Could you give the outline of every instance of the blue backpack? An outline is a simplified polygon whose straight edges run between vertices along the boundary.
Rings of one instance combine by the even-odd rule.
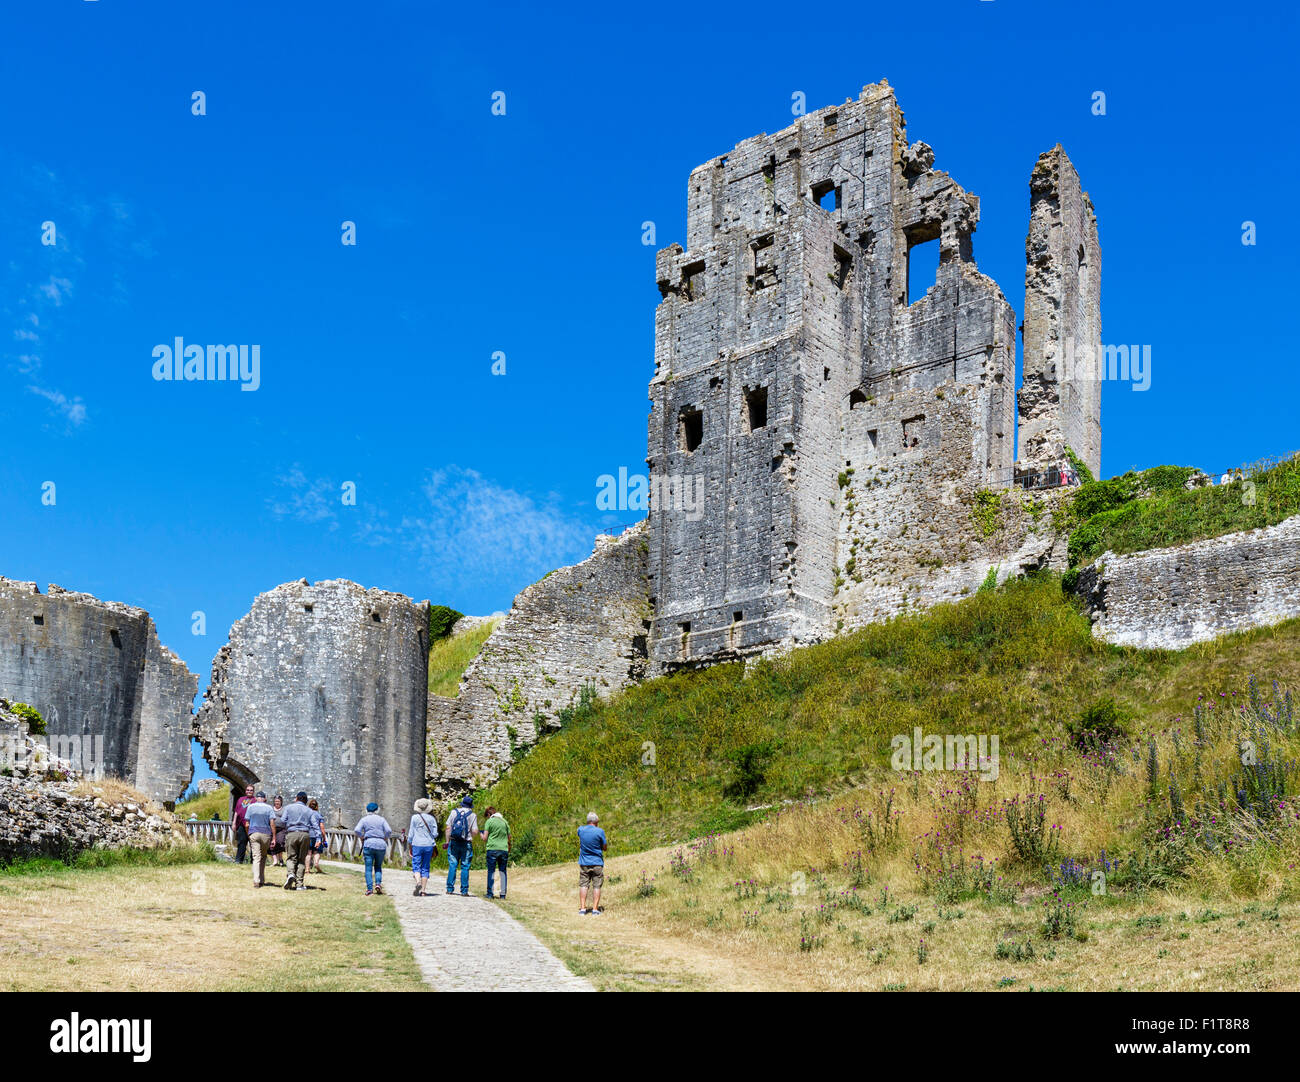
[[[469,841],[469,824],[471,813],[469,809],[461,808],[454,813],[451,826],[451,835],[454,840]]]

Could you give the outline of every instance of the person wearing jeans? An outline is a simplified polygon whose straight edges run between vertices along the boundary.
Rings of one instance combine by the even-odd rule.
[[[424,797],[415,802],[413,815],[410,821],[406,837],[410,846],[412,868],[415,879],[414,896],[426,896],[432,858],[436,853],[437,824],[436,817],[431,814],[432,802]]]
[[[473,854],[472,839],[479,829],[473,809],[473,796],[466,795],[457,809],[448,817],[446,825],[446,841],[448,861],[448,873],[445,892],[453,895],[458,865],[461,873],[461,896],[469,896],[469,869]]]
[[[382,894],[382,867],[392,829],[385,819],[378,814],[378,804],[373,801],[367,804],[367,814],[358,822],[355,832],[362,840],[365,876],[366,894]]]
[[[506,870],[511,838],[507,821],[496,808],[491,806],[486,809],[484,829],[479,836],[486,841],[486,858],[487,874],[486,897],[491,898],[493,894],[494,873],[499,868],[501,880],[500,898],[505,899],[507,891],[507,879]]]

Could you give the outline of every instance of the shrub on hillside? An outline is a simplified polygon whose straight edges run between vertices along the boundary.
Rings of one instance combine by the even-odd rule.
[[[1065,725],[1073,744],[1081,751],[1095,751],[1100,747],[1126,741],[1129,737],[1126,723],[1132,719],[1132,712],[1116,703],[1114,699],[1108,696],[1095,702],[1080,713],[1078,717]]]
[[[724,798],[746,801],[754,795],[764,783],[766,766],[779,747],[779,743],[774,741],[746,744],[730,753],[729,757],[734,767],[733,777],[723,789]]]
[[[429,640],[431,644],[448,636],[456,622],[463,618],[463,614],[446,606],[440,605],[430,605],[428,618]]]

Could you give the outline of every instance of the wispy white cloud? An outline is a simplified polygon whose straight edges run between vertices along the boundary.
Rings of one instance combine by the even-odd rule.
[[[86,408],[80,397],[69,398],[61,392],[36,385],[29,385],[28,390],[48,400],[59,413],[73,426],[80,426],[86,419],[87,415]]]
[[[291,518],[300,522],[311,523],[328,522],[331,530],[338,529],[337,513],[339,488],[326,478],[309,479],[301,467],[296,463],[288,472],[277,477],[276,482],[279,490],[268,502],[272,513],[281,518]]]
[[[68,373],[52,373],[60,356],[60,326],[75,302],[78,282],[87,281],[92,292],[105,295],[104,280],[112,283],[107,295],[116,301],[126,294],[118,268],[125,253],[146,257],[152,254],[146,230],[135,220],[131,203],[113,192],[89,196],[38,162],[8,159],[0,165],[0,186],[8,195],[0,211],[0,222],[6,231],[28,239],[16,246],[17,255],[0,268],[0,327],[8,320],[13,329],[12,346],[0,341],[4,367],[21,381],[27,392],[44,399],[50,412],[76,428],[87,421],[88,409],[81,396],[65,390]],[[111,274],[82,277],[90,254],[107,255],[114,268]]]
[[[72,282],[66,278],[51,275],[49,281],[38,286],[39,292],[51,303],[56,307],[61,307],[64,301],[70,294],[72,290]]]
[[[597,530],[588,522],[564,509],[556,497],[537,498],[491,481],[474,470],[454,466],[430,472],[422,488],[425,505],[393,526],[368,518],[359,533],[359,539],[371,544],[394,544],[414,552],[423,571],[437,584],[473,577],[483,580],[498,579],[523,585],[550,570],[581,560],[590,555]]]

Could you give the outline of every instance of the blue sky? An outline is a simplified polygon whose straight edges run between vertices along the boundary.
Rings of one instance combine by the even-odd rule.
[[[639,517],[596,510],[596,477],[643,467],[655,304],[654,249],[684,238],[688,170],[751,135],[789,125],[794,91],[818,109],[885,77],[896,88],[912,138],[931,143],[940,167],[983,201],[974,256],[1022,313],[1029,174],[1039,151],[1064,144],[1100,214],[1104,342],[1152,345],[1151,389],[1103,388],[1103,473],[1169,461],[1218,468],[1296,449],[1297,368],[1288,327],[1297,286],[1289,183],[1296,175],[1296,12],[1281,6],[944,0],[928,4],[621,6],[560,13],[515,5],[179,3],[174,0],[49,0],[7,5],[0,19],[0,432],[0,573],[144,606],[205,688],[212,657],[257,594],[287,580],[344,577],[478,613],[503,609],[529,581],[589,554],[593,537]],[[188,343],[260,344],[261,388],[152,380],[153,348],[179,335]],[[340,244],[342,222],[356,222],[357,245]],[[206,116],[191,114],[193,91],[206,94]],[[491,115],[493,92],[506,93],[506,115]],[[656,246],[641,244],[645,220],[656,223]],[[493,352],[506,354],[506,375],[491,375]],[[57,244],[41,244],[43,222],[55,222]],[[193,612],[206,614],[206,636],[192,635]],[[1244,221],[1256,223],[1257,244],[1242,245]],[[44,482],[56,483],[54,507],[41,503]],[[344,483],[356,484],[356,506],[341,503]],[[1106,115],[1091,111],[1096,90],[1106,93]]]

